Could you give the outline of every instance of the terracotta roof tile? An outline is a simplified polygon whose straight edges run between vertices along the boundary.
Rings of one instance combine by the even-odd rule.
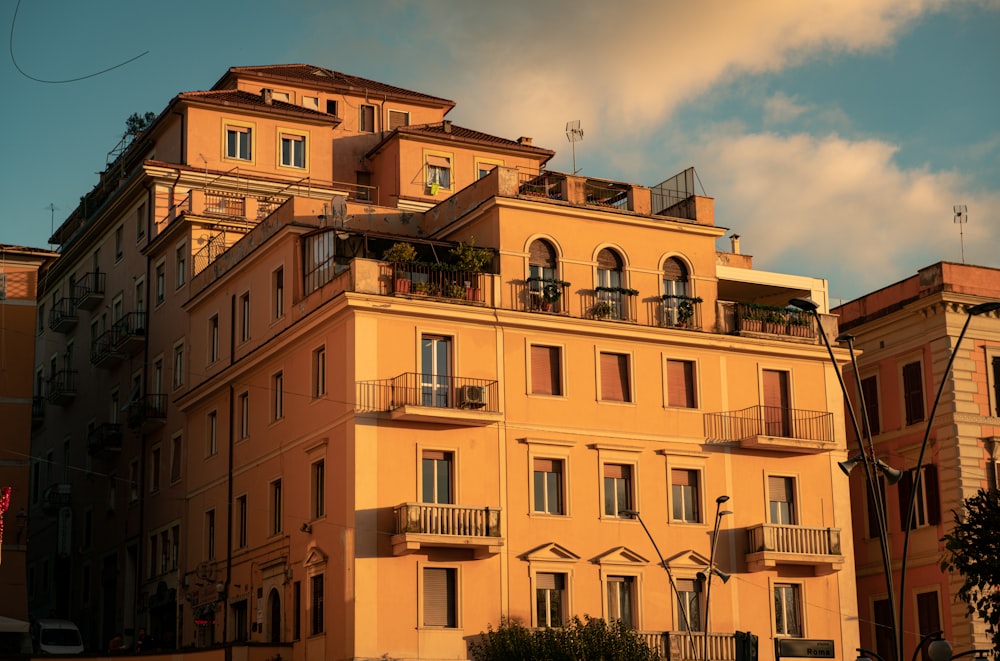
[[[428,124],[404,126],[399,127],[397,131],[403,134],[420,135],[442,139],[450,139],[463,142],[471,142],[493,146],[498,146],[551,156],[555,154],[554,151],[531,145],[522,144],[517,141],[488,134],[471,129],[460,127],[448,122],[438,122]],[[450,130],[444,127],[450,123]]]

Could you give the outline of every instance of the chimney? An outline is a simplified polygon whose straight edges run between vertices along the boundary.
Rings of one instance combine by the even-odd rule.
[[[522,136],[517,139],[518,144],[526,146],[531,146],[533,139],[530,137]]]
[[[269,106],[272,105],[272,89],[268,88],[261,88],[261,96],[264,104]]]
[[[449,120],[442,120],[442,126],[444,133],[448,134],[452,134],[452,122]]]
[[[730,235],[732,246],[731,253],[739,255],[740,253],[740,236],[735,233]]]

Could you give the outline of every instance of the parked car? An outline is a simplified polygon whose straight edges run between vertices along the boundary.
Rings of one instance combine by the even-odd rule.
[[[65,620],[44,618],[36,621],[32,626],[32,631],[35,647],[40,654],[67,655],[82,654],[84,650],[82,637],[78,628],[73,622]]]

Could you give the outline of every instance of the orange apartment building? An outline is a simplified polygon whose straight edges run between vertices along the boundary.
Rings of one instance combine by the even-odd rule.
[[[878,456],[905,474],[897,486],[886,486],[887,523],[897,587],[903,540],[903,513],[914,483],[914,473],[927,420],[944,370],[966,318],[965,310],[974,304],[1000,299],[1000,269],[941,262],[923,268],[915,275],[837,307],[841,330],[854,334],[862,387]],[[967,615],[965,604],[955,598],[962,580],[939,570],[944,548],[941,538],[952,528],[952,511],[959,511],[963,500],[976,494],[980,488],[997,488],[998,434],[1000,430],[1000,325],[995,314],[973,317],[945,386],[931,429],[908,555],[906,590],[899,603],[904,612],[905,658],[911,655],[921,635],[941,630],[957,651],[991,646],[982,620]],[[855,546],[862,645],[885,655],[892,651],[888,600],[875,524],[867,510],[863,476],[851,475]],[[851,370],[844,378],[854,392]]]
[[[78,621],[92,647],[145,626],[157,640],[185,647],[254,642],[295,658],[465,659],[469,640],[507,616],[530,626],[557,626],[574,615],[624,619],[672,658],[697,659],[703,639],[682,633],[685,611],[696,632],[706,627],[704,571],[710,558],[716,497],[727,495],[715,565],[733,579],[713,585],[708,657],[733,660],[736,630],[758,634],[761,658],[774,659],[774,640],[787,637],[832,640],[839,657],[858,647],[849,493],[836,465],[846,457],[842,399],[834,372],[809,318],[784,308],[791,296],[810,296],[828,313],[825,280],[755,271],[748,255],[717,251],[712,199],[695,194],[691,169],[652,187],[551,172],[550,150],[453,125],[445,117],[453,102],[308,65],[231,68],[210,91],[182,93],[110,163],[99,184],[56,233],[62,256],[47,271],[42,297],[53,312],[38,339],[38,370],[49,384],[44,421],[33,437],[34,456],[52,452],[80,467],[58,490],[72,507],[72,553],[59,554],[59,524],[39,506],[31,512],[32,613],[55,612]],[[633,511],[650,527],[681,592],[672,596],[665,571]],[[399,242],[413,246],[415,263],[382,259]],[[472,243],[481,263],[455,263]],[[40,587],[70,584],[66,598]],[[822,313],[827,331],[836,335],[836,319]]]

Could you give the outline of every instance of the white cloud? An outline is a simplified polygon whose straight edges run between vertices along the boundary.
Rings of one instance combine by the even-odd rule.
[[[811,105],[798,103],[798,99],[779,92],[765,100],[763,105],[764,115],[764,120],[766,124],[783,124],[794,120],[804,113],[809,112],[815,108]]]

